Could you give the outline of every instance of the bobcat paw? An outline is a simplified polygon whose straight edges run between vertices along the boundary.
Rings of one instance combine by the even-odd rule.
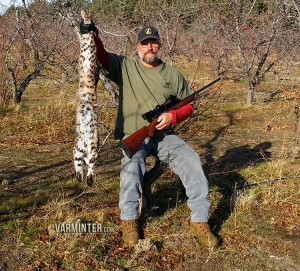
[[[82,182],[83,180],[83,176],[80,172],[76,172],[76,177],[77,181]]]
[[[87,175],[87,185],[91,187],[93,186],[93,175],[89,175],[88,177]]]

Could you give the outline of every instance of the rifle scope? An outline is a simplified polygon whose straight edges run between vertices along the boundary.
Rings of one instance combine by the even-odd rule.
[[[174,105],[180,101],[176,96],[172,95],[166,100],[166,102],[161,105],[157,105],[154,109],[149,111],[150,112],[145,113],[142,115],[143,119],[148,121],[150,124],[152,120],[160,115],[166,111],[172,106]]]

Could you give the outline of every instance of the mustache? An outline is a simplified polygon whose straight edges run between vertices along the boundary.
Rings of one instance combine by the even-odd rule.
[[[153,51],[155,50],[151,49],[153,50],[147,50],[145,53],[145,54],[150,53],[152,53],[156,55],[158,53]]]

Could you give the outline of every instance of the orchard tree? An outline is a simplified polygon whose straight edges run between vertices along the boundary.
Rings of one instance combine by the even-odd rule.
[[[290,55],[294,47],[299,43],[299,39],[298,35],[294,35],[290,25],[287,23],[290,18],[280,11],[280,6],[276,1],[252,1],[252,3],[242,0],[237,0],[235,7],[235,31],[234,42],[237,48],[241,62],[241,66],[236,65],[236,70],[248,81],[248,87],[247,104],[252,104],[254,100],[254,94],[260,84],[265,78],[268,72],[283,59]]]
[[[10,76],[10,80],[13,96],[15,103],[20,103],[23,95],[28,86],[33,80],[42,75],[42,71],[54,65],[58,68],[57,61],[58,57],[60,61],[65,57],[64,62],[68,58],[67,54],[63,56],[63,52],[69,52],[68,47],[72,41],[72,36],[68,35],[67,28],[63,18],[59,17],[57,13],[45,2],[36,1],[32,2],[28,2],[22,0],[22,6],[15,8],[15,12],[6,15],[5,19],[8,23],[6,30],[9,36],[9,40],[4,52],[5,56],[5,63],[7,71]],[[65,67],[67,66],[65,62]]]

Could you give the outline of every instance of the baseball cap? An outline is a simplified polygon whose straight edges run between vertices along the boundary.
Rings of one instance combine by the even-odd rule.
[[[141,42],[147,39],[151,38],[159,40],[160,38],[157,29],[151,26],[145,26],[145,27],[141,29],[138,33],[138,42]]]

